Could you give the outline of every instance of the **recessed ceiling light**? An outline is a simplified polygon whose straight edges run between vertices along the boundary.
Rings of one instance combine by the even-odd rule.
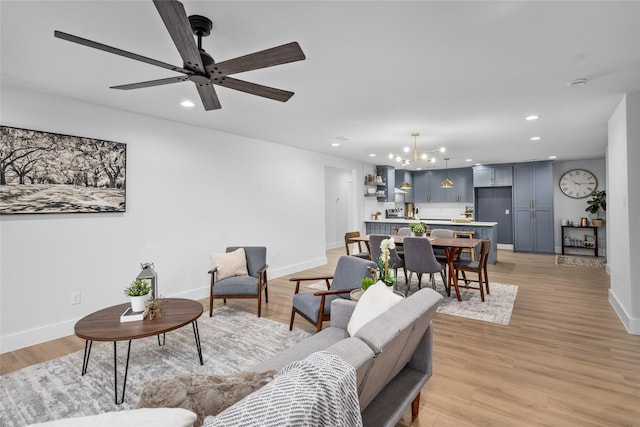
[[[369,153],[369,157],[376,157],[376,154],[375,153],[371,153],[370,155]]]
[[[586,78],[577,78],[579,79],[575,79],[567,83],[567,87],[582,86],[586,85],[588,81]]]
[[[337,147],[341,145],[340,144],[336,142],[335,142],[331,144],[333,147]]]
[[[537,115],[530,115],[525,118],[525,119],[529,121],[535,120],[539,119],[539,116]]]
[[[554,155],[547,157],[550,159],[555,159],[558,157]]]
[[[187,108],[193,108],[195,105],[195,103],[189,100],[185,100],[181,102],[180,101],[180,105]]]
[[[533,136],[535,137],[531,137],[530,140],[533,141],[537,141],[541,139],[541,137],[539,136]]]
[[[473,160],[469,158],[464,161],[468,162],[471,162]]]

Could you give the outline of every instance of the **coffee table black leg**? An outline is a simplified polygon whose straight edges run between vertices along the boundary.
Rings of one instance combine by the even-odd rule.
[[[129,363],[130,355],[131,343],[130,339],[128,342],[128,348],[126,362],[121,399],[118,401],[117,373],[117,343],[118,342],[114,341],[114,382],[115,404],[122,404],[124,400]]]
[[[203,359],[201,345],[197,323],[197,319],[192,322],[194,333],[194,335],[196,343],[200,364],[203,365]]]
[[[82,376],[86,374],[91,350],[92,342],[92,340],[86,340],[85,343],[85,347],[83,359],[82,374]]]
[[[160,334],[157,335],[158,342],[159,346],[164,346],[166,341],[166,333],[161,334],[163,335],[162,342],[161,342],[160,338]]]

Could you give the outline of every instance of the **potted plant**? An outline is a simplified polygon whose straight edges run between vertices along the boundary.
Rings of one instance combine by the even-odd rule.
[[[368,277],[364,277],[361,281],[361,286],[363,291],[366,291],[369,287],[375,283],[374,279],[372,277],[366,276]]]
[[[382,219],[382,213],[379,211],[375,213],[375,220],[378,220]]]
[[[600,191],[594,191],[592,194],[591,199],[587,201],[587,207],[585,211],[593,215],[597,215],[597,218],[592,219],[592,224],[597,227],[599,227],[603,224],[604,220],[600,218],[600,211],[606,211],[606,193],[605,189]]]
[[[415,235],[416,236],[422,236],[426,232],[428,228],[426,224],[421,222],[419,223],[411,223],[409,226],[412,231]]]
[[[147,281],[139,279],[135,279],[128,287],[124,289],[124,294],[130,297],[131,305],[132,310],[137,312],[146,310],[145,304],[147,300],[151,289]]]

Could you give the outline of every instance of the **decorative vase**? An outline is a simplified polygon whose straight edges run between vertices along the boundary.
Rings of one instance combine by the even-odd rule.
[[[132,311],[137,312],[144,311],[146,307],[146,302],[148,298],[148,294],[140,296],[130,296],[130,300]]]
[[[414,232],[415,237],[423,237],[424,235],[424,233],[422,232]]]

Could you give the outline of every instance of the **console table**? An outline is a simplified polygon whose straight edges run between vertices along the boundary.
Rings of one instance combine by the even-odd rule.
[[[593,256],[598,257],[598,227],[592,226],[577,226],[561,225],[561,232],[562,254],[564,255],[567,250],[586,250],[593,251]]]

